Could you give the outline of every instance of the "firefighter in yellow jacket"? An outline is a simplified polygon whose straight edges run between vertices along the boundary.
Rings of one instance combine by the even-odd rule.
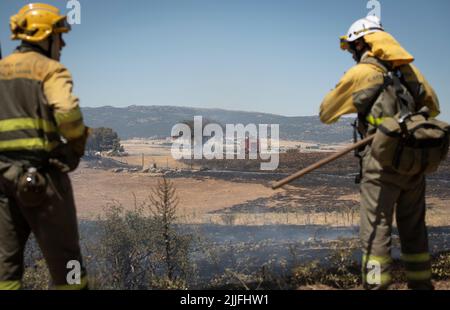
[[[427,230],[425,222],[425,176],[421,174],[412,177],[401,175],[383,168],[371,155],[370,146],[361,151],[362,162],[360,235],[363,249],[362,269],[364,286],[368,289],[386,289],[391,282],[391,238],[393,217],[395,213],[401,244],[401,259],[404,263],[410,289],[432,289],[430,259]],[[400,112],[390,103],[394,102],[382,91],[385,86],[387,73],[392,72],[400,76],[409,93],[413,97],[414,109],[418,110],[427,106],[432,116],[436,116],[440,113],[438,100],[436,94],[420,72],[412,63],[414,59],[389,33],[385,32],[379,19],[373,15],[354,22],[346,36],[341,38],[341,48],[351,53],[357,64],[346,73],[336,87],[326,97],[321,105],[320,116],[322,122],[329,124],[336,122],[342,115],[357,113],[359,122],[358,128],[361,135],[366,136],[374,133],[385,117],[391,117]]]
[[[83,121],[77,98],[72,93],[73,84],[71,75],[65,67],[59,63],[61,50],[65,45],[61,34],[71,31],[65,16],[61,15],[58,9],[46,4],[37,3],[24,6],[10,21],[12,39],[21,40],[21,44],[14,53],[0,61],[0,260],[0,289],[20,289],[24,268],[24,245],[32,232],[44,254],[55,289],[87,289],[87,282],[80,251],[76,213],[71,183],[67,173],[76,169],[84,151],[88,130]]]

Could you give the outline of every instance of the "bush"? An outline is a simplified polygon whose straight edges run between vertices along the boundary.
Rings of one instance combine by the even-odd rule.
[[[432,270],[433,276],[435,280],[449,280],[450,278],[450,252],[439,254],[436,258],[435,256],[432,266]]]
[[[120,152],[124,152],[123,148],[120,144],[120,139],[117,133],[113,129],[101,127],[102,128],[98,128],[92,129],[92,131],[87,142],[86,149],[89,152],[100,152],[107,151]]]
[[[148,200],[139,205],[136,202],[134,211],[126,211],[117,203],[113,203],[106,208],[104,217],[101,222],[100,244],[97,248],[98,255],[96,255],[102,277],[100,283],[101,288],[116,289],[185,289],[189,279],[194,276],[189,257],[189,252],[192,241],[192,236],[179,233],[175,224],[177,201],[173,184],[168,180],[163,178],[152,192]]]
[[[23,281],[24,285],[24,289],[33,290],[44,290],[48,289],[50,282],[50,275],[46,264],[44,259],[39,259],[31,266],[26,267],[24,272]]]
[[[117,201],[106,205],[104,215],[99,218],[99,224],[95,229],[99,232],[97,236],[92,236],[91,243],[84,244],[86,249],[84,259],[88,269],[89,287],[93,289],[186,289],[189,282],[193,283],[195,277],[194,266],[191,262],[189,256],[193,237],[188,234],[181,234],[175,223],[176,217],[177,200],[175,188],[169,180],[163,178],[152,192],[148,200],[139,204],[135,202],[135,209],[127,212]],[[41,252],[35,240],[31,238],[27,245],[25,255],[26,259],[25,270],[23,280],[25,289],[42,290],[49,288],[50,276]]]
[[[339,244],[335,245],[333,251],[325,259],[321,264],[319,261],[314,261],[307,264],[296,267],[293,271],[293,281],[294,285],[299,286],[321,284],[340,289],[346,289],[355,287],[361,283],[360,264],[353,259],[354,254],[358,247],[358,243],[356,241],[348,240],[345,245]]]

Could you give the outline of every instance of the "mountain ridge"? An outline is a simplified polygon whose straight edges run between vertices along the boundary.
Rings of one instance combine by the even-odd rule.
[[[158,105],[145,106],[137,105],[132,105],[127,107],[114,107],[110,106],[96,107],[86,107],[82,108],[86,124],[91,127],[108,127],[114,129],[122,139],[139,138],[166,137],[170,136],[172,127],[176,124],[185,121],[193,120],[194,116],[201,116],[211,122],[222,124],[280,124],[280,139],[286,140],[313,141],[319,143],[338,143],[351,141],[352,137],[351,119],[345,118],[332,125],[323,125],[318,116],[285,116],[269,113],[241,111],[212,108],[200,108]]]

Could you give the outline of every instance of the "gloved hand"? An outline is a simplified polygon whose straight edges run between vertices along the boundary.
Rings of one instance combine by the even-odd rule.
[[[49,160],[49,164],[54,167],[58,169],[60,172],[64,173],[68,173],[76,169],[78,167],[74,167],[72,168],[67,164],[63,162],[59,159],[54,158],[50,158]]]
[[[90,128],[86,127],[85,134],[81,137],[77,139],[73,140],[61,145],[54,150],[50,156],[49,163],[53,166],[57,168],[64,173],[68,173],[73,171],[77,169],[79,165],[81,159],[84,155],[86,142],[90,132]]]
[[[69,141],[68,144],[76,155],[81,158],[82,157],[84,156],[87,140],[92,131],[89,127],[86,127],[85,132],[83,136],[77,139]]]

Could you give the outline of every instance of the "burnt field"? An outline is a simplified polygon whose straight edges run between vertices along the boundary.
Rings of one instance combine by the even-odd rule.
[[[271,182],[281,179],[330,155],[330,153],[309,153],[290,152],[280,155],[280,165],[276,171],[259,171],[260,165],[259,160],[205,160],[183,161],[184,168],[159,169],[157,173],[146,173],[136,166],[126,165],[108,158],[92,161],[87,161],[81,170],[72,176],[74,182],[82,216],[99,214],[106,203],[118,200],[126,209],[133,205],[134,194],[139,199],[144,199],[150,189],[160,177],[164,176],[174,181],[180,198],[181,217],[186,224],[190,223],[249,225],[283,224],[306,225],[312,224],[340,226],[357,226],[359,213],[359,185],[355,184],[355,178],[359,171],[358,159],[351,154],[325,166],[277,191],[271,190]],[[427,177],[427,196],[429,224],[435,226],[446,226],[450,217],[450,156],[441,166],[438,172]],[[92,186],[99,190],[92,193]]]
[[[334,208],[344,205],[350,205],[346,199],[338,199],[349,195],[358,194],[359,187],[354,181],[359,172],[359,160],[351,153],[315,171],[299,180],[295,181],[285,188],[289,195],[279,194],[273,197],[273,201],[285,206],[291,200],[287,197],[295,197],[294,193],[301,193],[303,208],[315,207],[327,201],[335,201],[329,208]],[[331,153],[298,153],[291,152],[280,155],[280,165],[276,171],[259,171],[260,162],[256,160],[199,160],[193,161],[196,166],[201,167],[204,171],[195,172],[193,177],[199,178],[211,176],[236,182],[265,182],[269,186],[271,182],[287,176],[311,165],[329,156]],[[450,199],[450,156],[442,164],[437,172],[427,177],[428,183],[427,193],[429,197],[446,200]]]
[[[273,172],[278,173],[291,173],[309,166],[333,154],[334,153],[319,152],[303,153],[295,151],[291,151],[289,152],[280,154],[280,159],[278,169]],[[263,160],[247,160],[249,159],[241,160],[236,159],[230,160],[223,159],[225,160],[184,160],[184,164],[205,168],[212,170],[223,170],[246,171],[260,172],[260,164]],[[341,175],[346,175],[356,173],[359,168],[359,163],[357,158],[351,153],[317,170],[322,173],[327,173]],[[432,175],[437,178],[446,178],[450,181],[450,154],[441,165],[439,171]]]
[[[116,200],[126,207],[133,204],[133,194],[139,199],[144,199],[148,191],[160,177],[165,176],[175,182],[180,200],[180,206],[186,223],[229,224],[257,225],[272,224],[312,224],[342,226],[356,225],[358,221],[359,205],[359,185],[355,184],[355,178],[359,172],[359,163],[357,158],[350,154],[317,170],[277,191],[271,190],[271,184],[330,155],[322,152],[312,153],[289,152],[280,155],[280,165],[276,171],[260,171],[260,160],[186,160],[181,163],[184,168],[160,169],[155,173],[144,173],[137,165],[127,165],[110,158],[104,158],[86,161],[82,169],[72,176],[81,206],[81,214],[98,214],[107,202]],[[448,219],[450,215],[450,156],[441,166],[438,172],[427,177],[428,181],[427,194],[430,224],[436,226],[448,225]],[[93,185],[99,189],[94,194],[91,190]],[[339,213],[344,219],[337,221]]]
[[[354,182],[358,169],[358,161],[352,155],[348,155],[279,190],[273,191],[270,184],[329,155],[331,153],[293,153],[281,154],[279,170],[264,172],[259,170],[259,162],[251,160],[215,161],[188,161],[179,166],[158,167],[154,172],[147,172],[137,165],[125,164],[113,158],[102,158],[84,162],[79,170],[71,176],[74,186],[80,220],[81,237],[89,268],[101,279],[108,278],[109,270],[105,273],[101,270],[102,260],[115,262],[117,253],[102,248],[110,241],[126,249],[145,236],[151,237],[152,233],[129,221],[139,219],[140,214],[135,214],[136,206],[145,201],[163,175],[172,182],[179,200],[173,226],[176,232],[182,240],[191,240],[185,250],[186,260],[182,265],[189,267],[185,286],[193,288],[267,288],[290,289],[312,283],[324,283],[335,288],[354,288],[359,282],[359,250],[358,242],[359,220],[359,186]],[[431,253],[437,258],[450,250],[449,236],[450,200],[449,182],[450,178],[450,160],[448,159],[437,173],[428,177],[427,198],[428,202],[427,223],[429,227]],[[106,205],[123,208],[123,217],[113,217],[108,230],[104,230],[104,213]],[[435,280],[448,281],[447,262],[436,260]],[[399,239],[394,227],[394,258],[399,259]],[[117,231],[117,239],[111,240],[111,231]],[[138,256],[132,265],[142,267]],[[142,283],[132,277],[131,282]],[[129,259],[127,249],[124,261]],[[343,266],[349,266],[343,274]],[[335,267],[341,272],[333,273]],[[154,272],[164,270],[157,267]],[[319,267],[316,261],[323,262]],[[123,266],[117,266],[119,272]]]

